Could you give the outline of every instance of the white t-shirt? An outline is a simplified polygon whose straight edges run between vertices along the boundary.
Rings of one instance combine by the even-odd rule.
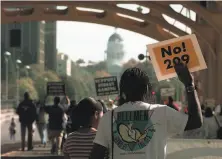
[[[166,144],[167,138],[177,134],[183,133],[188,119],[188,116],[185,114],[177,111],[165,105],[152,105],[147,103],[141,102],[130,102],[124,104],[121,106],[114,109],[113,126],[114,150],[114,159],[164,159],[166,155]],[[104,115],[99,124],[97,133],[93,143],[95,143],[103,146],[109,148],[110,152],[112,147],[111,124],[111,110]]]

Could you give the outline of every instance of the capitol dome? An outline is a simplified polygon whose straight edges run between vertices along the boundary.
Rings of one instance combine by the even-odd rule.
[[[117,40],[121,42],[123,41],[123,39],[119,34],[115,33],[113,33],[109,38],[108,42],[117,41]]]

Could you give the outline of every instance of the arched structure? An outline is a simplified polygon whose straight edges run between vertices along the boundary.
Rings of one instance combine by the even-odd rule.
[[[179,36],[183,36],[189,33],[167,22],[163,15],[165,15],[189,27],[197,36],[209,69],[200,72],[196,77],[202,84],[202,89],[204,99],[209,98],[215,99],[218,104],[222,102],[222,55],[222,7],[221,2],[211,1],[203,4],[202,2],[190,2],[180,1],[176,2],[172,1],[153,2],[137,1],[133,2],[123,1],[124,2],[116,1],[104,2],[62,1],[17,1],[19,2],[3,1],[1,11],[2,23],[8,23],[32,21],[52,21],[57,20],[78,21],[95,23],[113,26],[122,28],[136,32],[150,37],[159,41],[161,41]],[[178,3],[195,12],[197,16],[196,21],[194,21],[171,8],[169,4],[178,4]],[[141,7],[149,8],[149,13],[143,13],[141,8],[134,10],[122,8],[117,4],[136,4]],[[100,9],[100,12],[83,11],[77,7]],[[57,6],[66,6],[63,11]],[[9,12],[9,8],[15,8]]]

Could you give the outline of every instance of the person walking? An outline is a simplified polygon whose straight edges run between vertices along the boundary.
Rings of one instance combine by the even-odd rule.
[[[15,123],[14,118],[12,118],[11,121],[9,129],[10,139],[11,140],[15,141],[16,128],[16,124]]]
[[[60,104],[60,99],[59,97],[55,97],[54,100],[54,104],[51,106],[44,106],[44,108],[45,112],[49,115],[48,126],[48,135],[49,139],[51,142],[52,147],[51,148],[51,153],[54,154],[54,153],[58,154],[60,153],[62,140],[64,127],[64,116],[65,112],[61,105]]]
[[[25,143],[26,129],[28,129],[28,151],[32,150],[33,148],[33,133],[32,135],[33,129],[33,124],[36,119],[37,115],[36,108],[33,102],[30,97],[29,93],[27,92],[25,92],[24,95],[24,99],[19,105],[16,110],[17,115],[18,113],[20,124],[21,122],[21,148],[23,152],[25,149]]]
[[[70,103],[70,105],[66,113],[68,117],[66,128],[66,131],[67,135],[72,132],[72,122],[71,117],[74,110],[77,106],[76,100],[71,100]]]
[[[40,102],[37,102],[38,116],[36,122],[40,137],[41,141],[41,144],[45,145],[44,146],[45,148],[47,141],[47,129],[48,115],[45,111],[43,106],[42,106]]]

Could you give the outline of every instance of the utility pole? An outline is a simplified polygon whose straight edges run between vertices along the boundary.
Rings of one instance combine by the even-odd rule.
[[[17,59],[16,62],[17,76],[17,84],[16,82],[17,87],[15,88],[17,88],[16,92],[17,96],[16,94],[17,98],[16,101],[17,107],[19,104],[19,96],[20,98],[19,93],[19,85],[20,71],[20,66],[18,66],[22,63],[21,60]]]

